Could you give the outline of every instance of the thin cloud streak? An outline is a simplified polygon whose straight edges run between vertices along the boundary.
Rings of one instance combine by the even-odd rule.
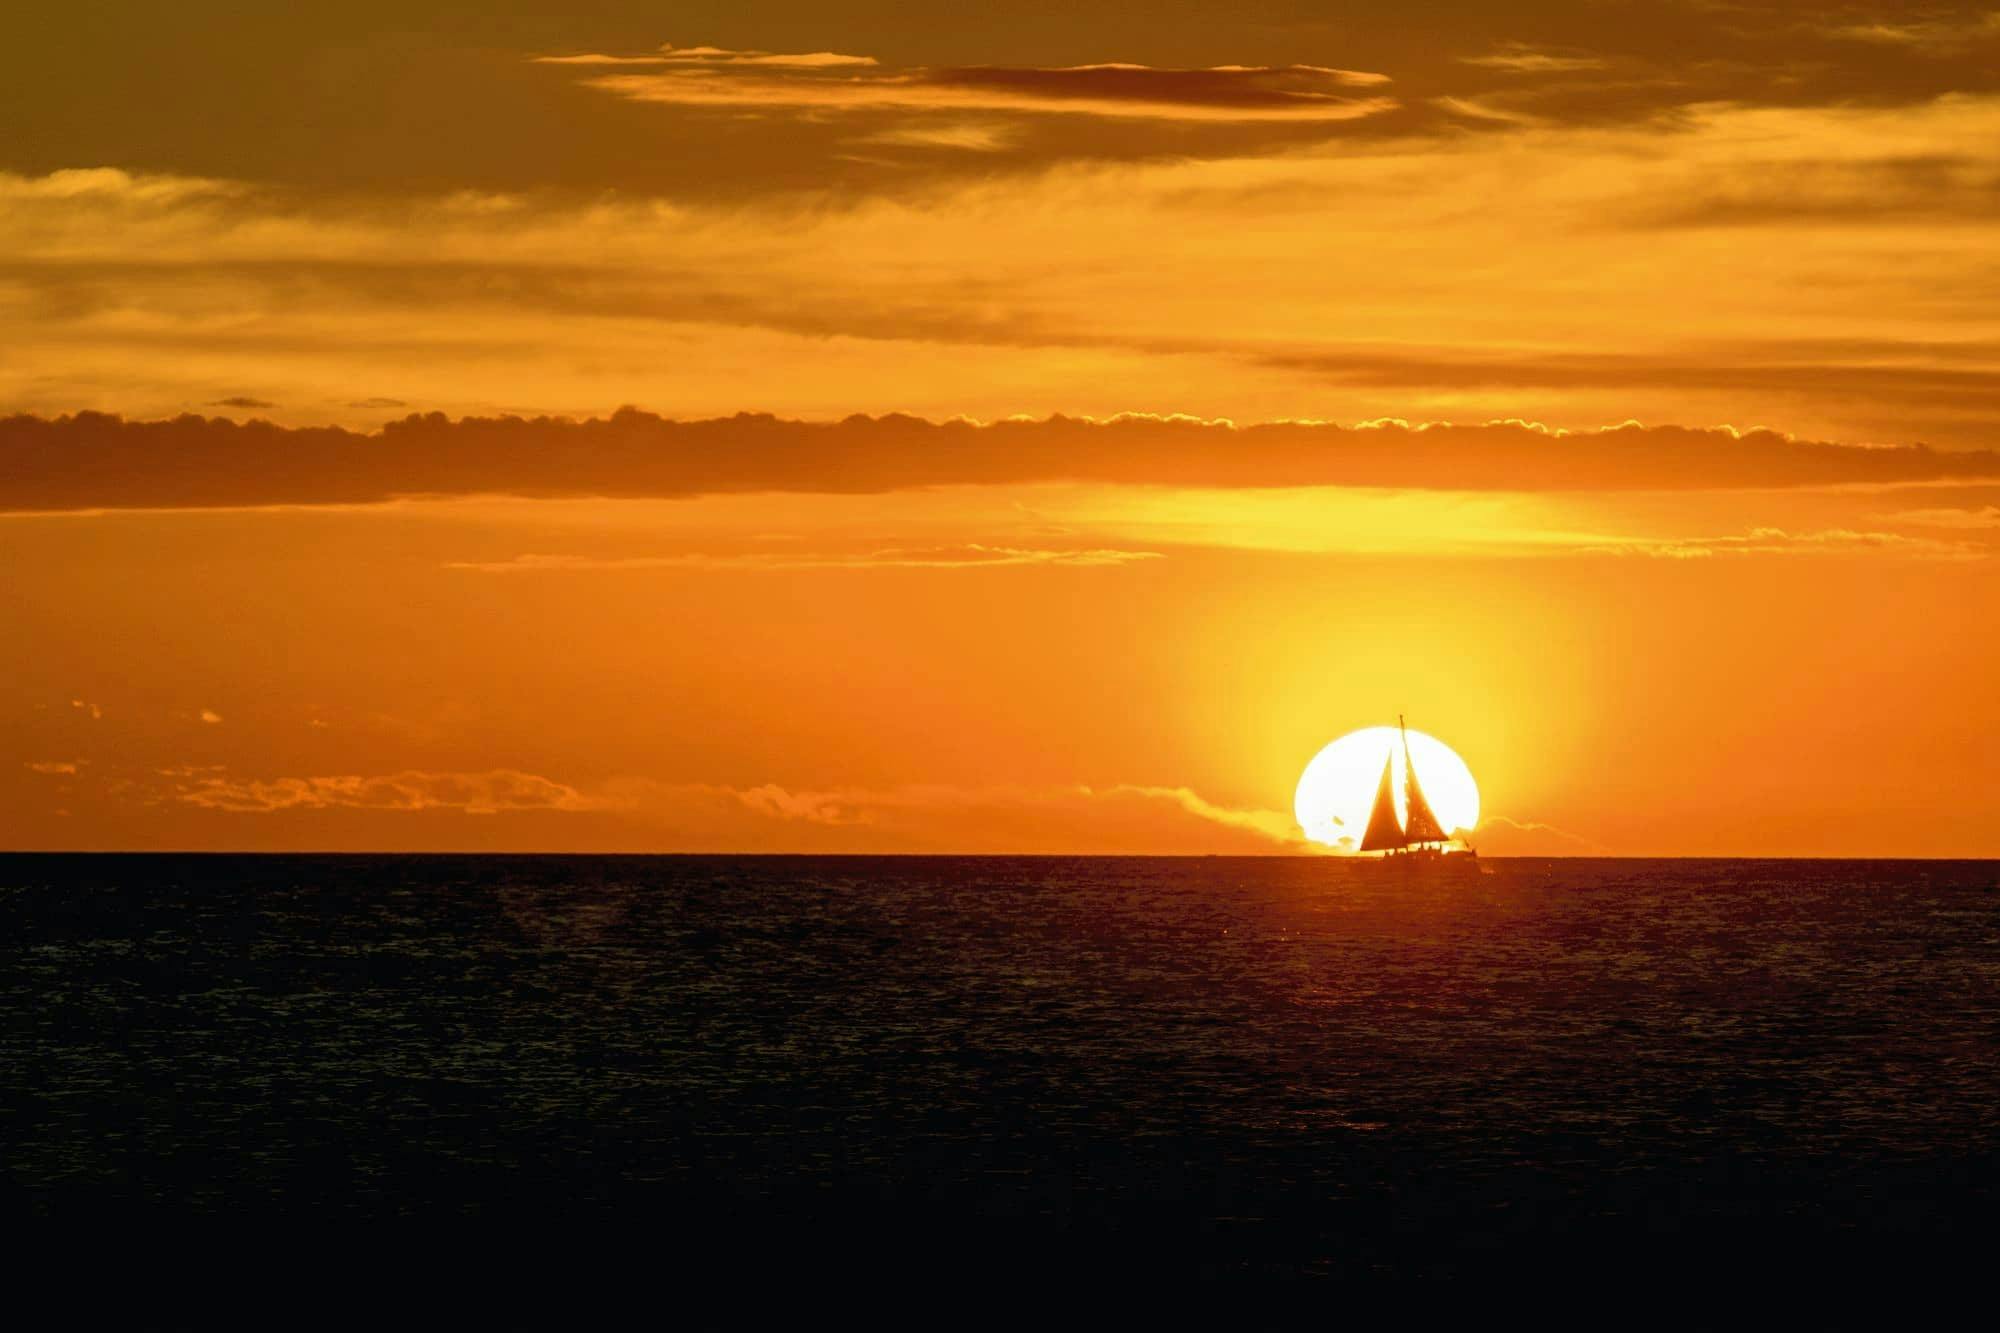
[[[526,554],[504,561],[449,561],[444,568],[489,574],[620,572],[686,569],[761,572],[789,572],[813,570],[979,570],[1009,568],[1106,568],[1165,558],[1163,553],[1139,550],[1095,549],[1029,549],[968,543],[961,546],[913,549],[893,548],[855,553],[688,553],[655,556],[605,557],[553,554]]]
[[[560,65],[603,66],[670,66],[721,67],[740,66],[818,70],[875,66],[879,63],[872,57],[844,54],[825,51],[791,54],[752,50],[735,50],[710,46],[682,47],[664,44],[656,52],[629,56],[586,53],[571,55],[547,55],[532,57],[532,63]]]
[[[1988,505],[1978,508],[1932,508],[1904,511],[1886,516],[1891,520],[1916,526],[1973,531],[2000,529],[2000,506]]]
[[[1079,78],[1069,88],[998,79],[969,80],[961,73],[957,79],[922,83],[860,82],[828,86],[638,75],[603,76],[589,81],[592,86],[633,101],[715,109],[819,111],[1006,112],[1202,122],[1334,122],[1358,120],[1392,111],[1398,104],[1389,98],[1347,98],[1328,93],[1282,93],[1265,100],[1252,99],[1203,101],[1174,96],[1171,89],[1137,89],[1127,94],[1114,87],[1091,93],[1090,82]],[[1084,71],[1036,71],[1040,73],[1080,73]]]
[[[193,773],[178,776],[174,798],[186,805],[239,814],[266,814],[284,810],[350,808],[412,812],[442,810],[481,815],[524,810],[582,810],[596,807],[572,787],[517,770],[498,769],[476,773],[442,773],[413,770],[371,777],[349,775],[261,780],[233,778],[225,774]]]
[[[1188,788],[1144,785],[967,786],[917,785],[878,789],[789,787],[781,784],[670,783],[632,775],[586,787],[511,768],[469,772],[404,771],[382,775],[246,778],[206,768],[163,771],[166,800],[230,817],[338,817],[342,812],[433,816],[606,818],[648,829],[663,849],[706,850],[741,848],[804,850],[858,848],[1032,849],[1053,825],[1088,844],[1110,851],[1224,851],[1263,854],[1309,851],[1291,818],[1281,812],[1219,805]]]
[[[1126,62],[1050,67],[972,66],[883,70],[874,58],[823,52],[794,55],[669,46],[656,53],[633,55],[584,54],[534,57],[536,63],[622,72],[590,74],[583,85],[629,100],[698,109],[781,111],[803,114],[838,112],[973,112],[1201,122],[1334,122],[1364,118],[1397,109],[1397,101],[1384,97],[1351,98],[1352,90],[1378,88],[1391,81],[1383,74],[1312,65],[1164,68]]]
[[[1880,531],[1833,530],[1794,533],[1781,528],[1764,527],[1739,535],[1662,539],[1634,538],[1586,543],[1578,549],[1585,554],[1637,555],[1669,559],[1704,559],[1727,556],[1780,555],[1830,556],[1882,553],[1950,560],[1982,559],[1989,554],[1986,548],[1971,543],[1951,542]]]
[[[1458,63],[1515,74],[1540,74],[1591,71],[1606,69],[1608,62],[1597,56],[1552,52],[1517,43],[1503,45],[1484,55],[1458,57]]]

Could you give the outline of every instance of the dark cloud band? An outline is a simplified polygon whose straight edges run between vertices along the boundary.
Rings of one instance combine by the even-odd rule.
[[[2000,452],[1868,448],[1796,440],[1776,433],[1635,426],[1561,435],[1517,423],[1416,428],[1396,424],[1352,429],[1317,423],[1231,424],[1149,416],[941,423],[894,415],[816,424],[755,415],[683,423],[628,409],[606,419],[406,417],[372,434],[192,416],[142,423],[100,413],[0,419],[0,510],[29,511],[372,503],[400,496],[492,494],[639,498],[746,492],[869,493],[947,485],[1061,482],[1237,488],[1336,486],[1525,491],[1669,490],[1899,484],[2000,478]]]

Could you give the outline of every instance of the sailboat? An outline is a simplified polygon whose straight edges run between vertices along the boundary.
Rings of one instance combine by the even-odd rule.
[[[1385,853],[1381,860],[1404,866],[1447,866],[1455,870],[1477,869],[1477,851],[1442,828],[1421,788],[1411,755],[1404,718],[1398,715],[1405,760],[1405,817],[1399,820],[1395,806],[1393,780],[1393,752],[1386,757],[1378,789],[1359,851]],[[1464,850],[1446,850],[1456,840]]]

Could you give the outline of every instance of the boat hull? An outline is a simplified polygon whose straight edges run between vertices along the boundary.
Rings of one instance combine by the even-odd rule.
[[[1425,848],[1386,853],[1369,859],[1372,864],[1381,868],[1383,872],[1440,876],[1476,876],[1487,872],[1474,850],[1448,852]]]

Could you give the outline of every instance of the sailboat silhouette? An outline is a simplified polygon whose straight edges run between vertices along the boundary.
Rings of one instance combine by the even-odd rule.
[[[1453,862],[1470,864],[1476,860],[1476,851],[1464,843],[1464,852],[1447,854],[1445,848],[1455,837],[1443,828],[1423,793],[1410,751],[1405,720],[1399,715],[1405,763],[1405,815],[1400,820],[1395,807],[1393,776],[1393,751],[1386,757],[1378,789],[1359,849],[1364,852],[1384,852],[1384,859],[1442,861],[1448,854]]]

